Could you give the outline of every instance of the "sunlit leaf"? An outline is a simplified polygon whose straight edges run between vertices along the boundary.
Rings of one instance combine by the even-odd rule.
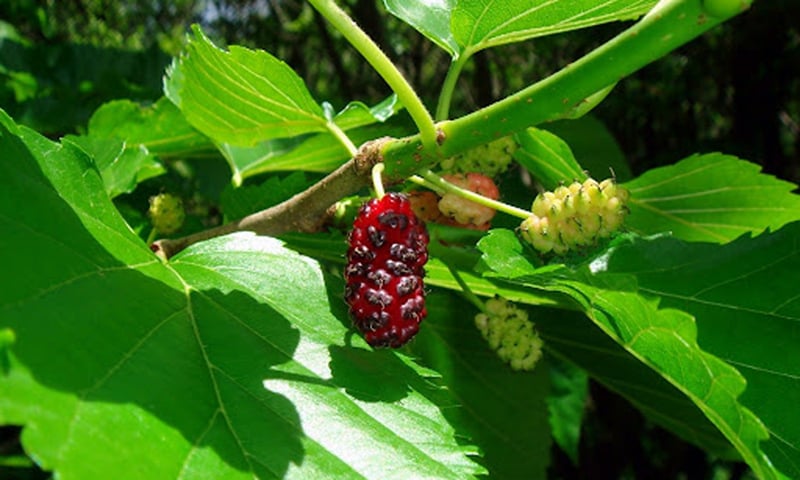
[[[520,147],[514,154],[515,159],[524,167],[548,190],[553,190],[558,186],[565,183],[570,183],[575,180],[580,181],[586,180],[586,175],[576,160],[569,146],[555,134],[536,128],[532,127],[516,135],[515,138]]]
[[[451,29],[461,51],[473,52],[495,46],[597,25],[613,21],[634,19],[644,14],[658,2],[654,0],[606,0],[598,2],[594,0],[469,0],[457,3],[451,14]]]
[[[769,228],[775,230],[789,222],[800,220],[800,195],[791,193],[797,186],[762,173],[759,166],[728,155],[713,153],[688,157],[675,165],[653,169],[623,185],[630,190],[631,197],[629,202],[630,212],[625,224],[631,229],[644,234],[668,232],[681,239],[695,241],[728,242],[746,233],[758,234]]]
[[[321,106],[312,97],[301,78],[286,64],[264,51],[251,50],[240,46],[231,46],[227,52],[217,48],[196,25],[185,52],[172,66],[165,81],[165,91],[168,98],[178,106],[193,127],[218,142],[246,146],[268,139],[293,136],[324,130],[327,121]]]
[[[319,476],[389,478],[467,478],[483,471],[467,456],[476,453],[446,419],[442,410],[453,408],[454,399],[437,384],[432,372],[397,352],[371,350],[360,337],[350,335],[340,279],[326,276],[317,261],[289,249],[276,239],[241,233],[196,244],[163,264],[127,226],[106,195],[102,181],[89,158],[71,143],[57,144],[15,124],[0,115],[0,157],[14,160],[0,162],[0,262],[15,275],[4,279],[0,299],[0,332],[13,332],[14,344],[1,348],[8,357],[7,374],[0,376],[0,423],[23,425],[23,447],[38,464],[65,479],[217,477],[221,478],[314,478]]]

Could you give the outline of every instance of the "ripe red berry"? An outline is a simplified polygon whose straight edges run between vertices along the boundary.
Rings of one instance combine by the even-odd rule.
[[[365,336],[366,341],[373,346],[400,347],[416,334],[420,323],[426,317],[425,298],[423,285],[424,265],[428,259],[427,248],[429,237],[424,224],[416,217],[406,196],[398,193],[388,193],[379,199],[372,199],[362,206],[349,236],[349,247],[347,255],[345,300],[350,307],[350,313],[355,325]]]

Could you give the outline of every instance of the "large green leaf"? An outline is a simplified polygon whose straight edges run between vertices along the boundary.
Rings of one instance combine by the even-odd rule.
[[[525,40],[537,37],[574,30],[613,21],[634,19],[644,14],[658,2],[654,0],[551,0],[469,0],[458,2],[453,10],[451,18],[451,28],[455,39],[462,51],[473,52],[491,47]]]
[[[253,145],[266,139],[295,136],[305,133],[323,131],[327,122],[322,107],[314,100],[300,77],[286,64],[264,51],[256,51],[238,46],[231,46],[228,52],[218,49],[195,25],[194,35],[189,41],[185,52],[169,69],[165,87],[166,96],[180,108],[191,125],[217,142],[238,145]]]
[[[482,470],[465,455],[475,450],[456,442],[456,431],[445,419],[441,408],[451,408],[454,400],[431,379],[432,373],[397,352],[370,350],[359,336],[350,336],[344,303],[339,299],[342,281],[325,276],[316,261],[285,248],[278,240],[242,233],[198,244],[162,264],[123,222],[104,191],[102,181],[89,158],[71,144],[58,145],[0,115],[0,253],[4,271],[0,300],[0,331],[12,330],[16,340],[7,352],[9,368],[0,378],[0,423],[24,425],[23,445],[42,467],[56,471],[60,478],[161,478],[346,477],[397,478],[420,477],[465,478]]]
[[[634,19],[646,13],[656,4],[655,0],[541,0],[385,0],[388,11],[412,26],[449,53],[455,58],[463,55],[468,56],[480,50],[491,47],[588,27],[613,21]]]
[[[775,230],[789,222],[800,220],[800,196],[791,193],[798,186],[761,173],[759,166],[728,155],[713,153],[688,157],[674,165],[651,170],[624,185],[630,192],[630,213],[625,224],[634,231],[645,234],[668,232],[681,239],[692,241],[728,242],[746,233],[758,234],[768,228]]]
[[[636,290],[636,277],[607,270],[608,258],[603,255],[578,268],[538,269],[531,264],[526,265],[519,257],[523,249],[512,232],[500,229],[481,242],[485,262],[497,276],[531,288],[560,292],[572,298],[600,330],[634,358],[652,369],[694,403],[731,443],[761,478],[776,478],[776,474],[758,443],[767,436],[767,431],[756,416],[740,403],[739,397],[745,387],[745,379],[733,368],[720,359],[701,349],[697,342],[697,330],[694,318],[684,311],[659,307],[658,300],[645,296]],[[665,425],[679,428],[678,433],[690,438],[692,427],[683,424],[683,419],[668,418],[661,419]],[[624,380],[634,384],[640,381],[634,376]],[[661,415],[658,405],[646,404]],[[664,410],[669,411],[672,406],[666,403]],[[575,342],[575,338],[564,341]]]
[[[798,300],[797,273],[800,269],[800,223],[792,223],[779,231],[754,238],[744,237],[722,247],[705,243],[688,244],[672,238],[659,238],[618,248],[608,258],[608,271],[636,275],[641,292],[661,297],[662,307],[679,308],[694,315],[697,320],[700,344],[706,350],[734,365],[747,378],[747,388],[740,401],[757,414],[772,435],[762,446],[776,467],[792,478],[800,478],[800,412],[796,407],[800,402],[800,350],[796,347],[800,341],[800,304]]]

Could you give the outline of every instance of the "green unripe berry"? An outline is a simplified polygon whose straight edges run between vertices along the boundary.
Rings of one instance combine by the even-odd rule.
[[[511,136],[507,136],[469,150],[459,155],[442,160],[438,166],[446,173],[465,173],[476,172],[490,177],[494,177],[505,171],[508,167],[518,146]]]
[[[168,235],[173,233],[180,229],[184,222],[185,216],[182,200],[178,197],[167,193],[163,193],[149,198],[150,206],[148,212],[153,227],[159,234]]]
[[[613,179],[606,179],[599,183],[591,178],[582,183],[575,182],[567,186],[561,186],[552,192],[545,192],[537,196],[532,205],[532,215],[522,222],[519,230],[522,238],[540,252],[561,255],[573,249],[590,245],[599,239],[610,236],[622,226],[627,210],[625,203],[629,193],[623,188],[619,187]]]

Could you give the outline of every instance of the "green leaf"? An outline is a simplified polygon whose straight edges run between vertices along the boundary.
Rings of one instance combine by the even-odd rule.
[[[384,4],[389,12],[410,25],[445,50],[452,56],[456,56],[460,49],[451,31],[451,13],[457,0],[384,0]]]
[[[227,144],[220,145],[220,149],[233,170],[233,181],[235,185],[252,176],[266,172],[296,170],[327,173],[333,170],[351,157],[350,153],[335,136],[327,132],[288,138],[283,138],[264,141],[253,147],[238,147]],[[395,97],[392,96],[370,108],[359,102],[350,102],[334,119],[335,123],[348,132],[349,137],[356,145],[383,136],[401,137],[408,134],[410,130],[405,119],[390,118],[400,109]]]
[[[602,122],[592,115],[588,115],[575,120],[562,120],[545,124],[542,128],[558,136],[568,145],[579,165],[592,176],[597,179],[608,178],[612,174],[618,181],[623,182],[632,178],[632,174],[625,155],[617,142],[609,130]]]
[[[429,319],[410,346],[412,352],[441,374],[445,385],[458,399],[462,407],[449,413],[454,422],[463,425],[482,452],[482,461],[492,479],[533,478],[545,478],[550,456],[551,441],[545,401],[549,390],[547,362],[541,362],[533,372],[517,372],[498,359],[496,352],[490,349],[474,325],[473,318],[478,312],[473,308],[465,307],[462,300],[453,294],[435,290],[428,296],[427,305]]]
[[[333,119],[335,124],[345,131],[377,123],[383,123],[393,116],[402,109],[402,105],[395,94],[393,94],[382,101],[371,107],[367,106],[363,102],[355,101],[348,103]]]
[[[792,223],[778,231],[753,238],[744,237],[723,246],[705,243],[686,243],[673,238],[657,238],[617,248],[608,259],[608,271],[636,275],[641,292],[661,297],[662,307],[679,308],[694,315],[697,320],[700,343],[704,349],[734,365],[747,379],[747,389],[739,400],[755,412],[771,433],[770,439],[760,445],[776,467],[791,478],[800,478],[800,412],[795,408],[800,400],[800,352],[796,347],[800,337],[800,304],[797,293],[797,273],[800,269],[800,223]]]
[[[124,142],[113,137],[83,136],[67,136],[64,140],[83,150],[94,162],[100,172],[108,194],[110,198],[133,191],[140,182],[164,173],[165,169],[154,156],[150,155],[144,147],[126,148]]]
[[[760,478],[776,478],[776,474],[758,443],[767,436],[767,431],[756,416],[740,403],[740,395],[745,389],[745,379],[733,368],[720,359],[701,349],[697,342],[697,329],[694,318],[686,312],[659,307],[657,300],[647,297],[636,291],[636,277],[607,272],[608,256],[601,255],[583,267],[574,270],[561,269],[553,273],[542,273],[532,269],[521,276],[519,266],[506,272],[498,267],[509,263],[501,259],[485,258],[486,264],[495,268],[495,274],[521,285],[563,293],[571,297],[599,329],[625,350],[630,355],[655,371],[692,401],[733,445]],[[490,235],[481,242],[481,249],[496,257],[503,254],[500,248],[487,249],[487,245],[495,240]],[[677,424],[679,433],[685,437],[691,435],[691,429],[681,420]],[[539,325],[547,342],[546,330],[541,321]],[[647,406],[660,414],[658,404]],[[637,383],[636,378],[625,378],[626,382]],[[667,414],[663,424],[672,420]]]
[[[595,0],[474,0],[459,2],[451,12],[451,29],[461,52],[473,53],[486,48],[583,28],[613,21],[634,19],[644,14],[658,2],[651,0],[605,0],[599,3]]]
[[[288,65],[263,51],[256,51],[232,45],[227,52],[217,49],[196,25],[185,52],[170,68],[165,83],[165,94],[183,113],[192,126],[217,142],[245,146],[268,139],[286,137],[325,130],[327,121],[321,107],[312,97],[302,80]]]
[[[555,134],[533,127],[531,127],[514,136],[520,147],[514,154],[514,158],[533,175],[546,189],[551,190],[564,183],[569,183],[575,180],[582,181],[588,178],[576,160],[568,145]]]
[[[578,453],[580,434],[588,397],[588,377],[585,371],[568,362],[555,359],[548,360],[551,391],[547,399],[549,421],[554,439],[558,445],[572,461],[575,466],[579,464]],[[535,321],[540,322],[539,315]]]
[[[643,234],[670,232],[676,237],[691,241],[729,242],[745,233],[757,234],[769,228],[775,230],[789,222],[800,220],[800,196],[791,193],[797,186],[762,173],[759,166],[728,155],[714,153],[689,157],[674,165],[650,170],[636,179],[623,185],[630,191],[630,213],[625,223],[630,229]]]
[[[123,140],[128,149],[143,147],[148,152],[161,158],[195,156],[206,156],[212,154],[216,149],[210,140],[192,127],[177,107],[166,98],[163,97],[153,104],[146,106],[127,100],[116,100],[105,104],[95,111],[88,124],[88,136],[102,138],[117,138]]]
[[[295,172],[283,178],[272,177],[257,185],[247,185],[236,188],[229,186],[221,194],[221,205],[226,221],[233,221],[255,212],[269,207],[284,201],[308,187],[309,183],[302,172]]]
[[[160,262],[126,225],[105,194],[101,177],[83,152],[70,144],[56,144],[0,115],[0,156],[14,160],[0,163],[0,262],[16,274],[1,281],[0,331],[12,330],[17,339],[9,351],[9,373],[0,377],[0,423],[23,425],[23,447],[40,465],[65,479],[211,477],[215,478],[414,477],[466,478],[482,470],[467,457],[475,449],[456,442],[457,433],[442,414],[455,403],[430,372],[398,352],[370,350],[360,337],[351,337],[344,303],[339,300],[342,281],[325,276],[317,262],[288,249],[278,240],[241,233],[197,244],[166,263]]]

